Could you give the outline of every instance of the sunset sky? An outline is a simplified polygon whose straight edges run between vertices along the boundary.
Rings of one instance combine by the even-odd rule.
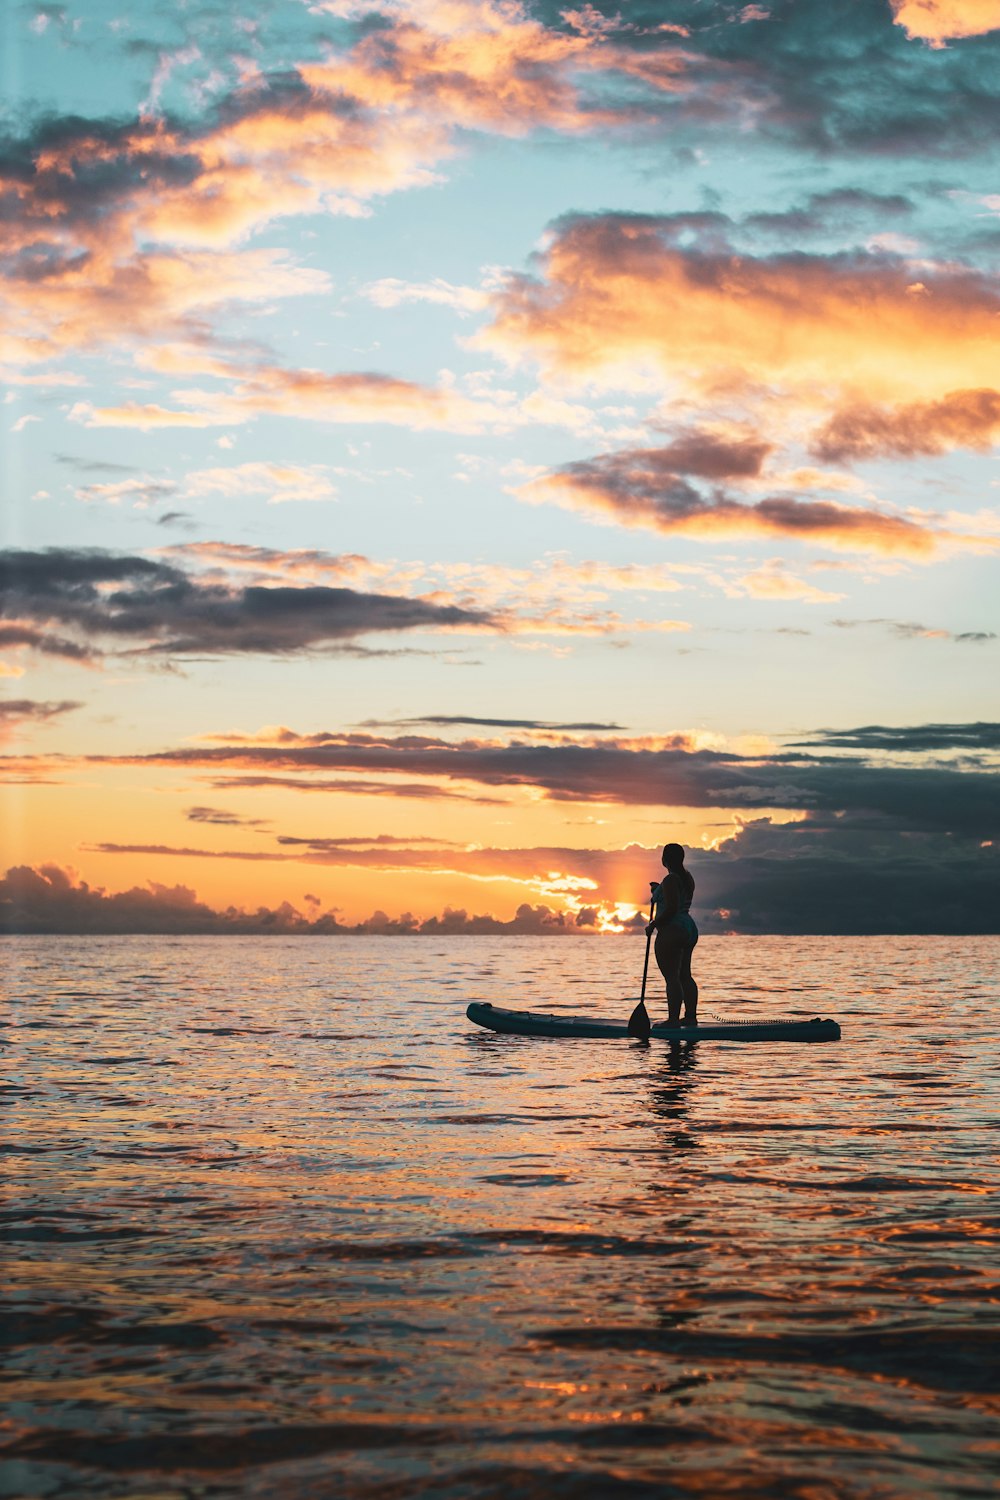
[[[499,0],[272,0],[127,7],[115,0],[5,7],[0,198],[4,483],[0,631],[3,852],[0,925],[77,930],[225,930],[238,920],[261,929],[431,923],[431,930],[616,931],[642,906],[665,839],[689,845],[703,931],[1000,931],[1000,623],[1000,259],[1000,0],[791,0],[745,5],[696,0],[566,6]]]

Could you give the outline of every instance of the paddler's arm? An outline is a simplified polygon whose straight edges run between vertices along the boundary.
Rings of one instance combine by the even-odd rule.
[[[650,882],[651,896],[654,903],[654,919],[646,928],[647,937],[654,931],[668,924],[678,910],[678,899],[675,887],[668,883],[668,876],[660,883]]]

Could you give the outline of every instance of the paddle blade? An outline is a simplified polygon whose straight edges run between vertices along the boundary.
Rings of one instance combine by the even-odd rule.
[[[644,1041],[648,1041],[650,1034],[650,1028],[651,1024],[643,1000],[640,1000],[630,1016],[627,1029],[630,1036],[638,1038]]]

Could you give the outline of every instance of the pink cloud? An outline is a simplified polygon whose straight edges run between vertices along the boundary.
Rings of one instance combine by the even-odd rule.
[[[852,551],[882,553],[928,559],[947,544],[979,548],[991,545],[990,539],[972,531],[964,534],[932,521],[922,522],[872,507],[850,506],[826,500],[805,500],[781,494],[750,503],[716,491],[705,495],[674,468],[674,456],[669,449],[635,449],[571,463],[521,488],[523,497],[533,502],[548,501],[587,513],[599,521],[689,536],[706,542],[732,537],[784,538]]]
[[[100,407],[88,402],[77,402],[70,417],[90,427],[133,427],[143,430],[177,427],[201,428],[242,424],[262,415],[280,415],[327,423],[382,423],[405,426],[412,430],[442,430],[471,433],[512,424],[509,410],[490,401],[471,398],[448,386],[428,386],[375,373],[330,374],[313,369],[291,369],[263,363],[255,367],[230,365],[229,378],[223,390],[184,390],[173,393],[180,406],[166,407],[159,403],[127,402],[115,407]]]

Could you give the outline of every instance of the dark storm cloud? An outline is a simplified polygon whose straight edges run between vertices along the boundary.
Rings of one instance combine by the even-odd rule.
[[[795,741],[796,746],[807,747],[820,745],[852,750],[921,753],[948,751],[1000,751],[1000,723],[977,722],[968,724],[932,724],[904,727],[872,725],[851,729],[834,729],[817,731],[813,736]]]
[[[773,445],[756,437],[725,439],[714,434],[694,429],[679,436],[662,448],[654,450],[637,450],[654,469],[668,475],[672,472],[715,480],[758,477],[764,461],[773,450]]]
[[[83,271],[90,259],[90,254],[86,251],[69,252],[43,242],[22,246],[6,262],[5,275],[8,280],[15,282],[37,282]]]
[[[325,794],[330,793],[366,797],[380,796],[416,800],[453,800],[491,806],[502,805],[502,799],[443,786],[434,782],[387,782],[341,778],[335,779],[317,778],[310,775],[292,776],[247,775],[220,778],[209,781],[214,791],[254,789],[264,787]]]
[[[135,466],[108,461],[87,459],[69,454],[53,454],[54,461],[62,465],[71,467],[81,472],[106,475],[106,476],[135,474],[139,472]]]
[[[268,850],[237,850],[161,844],[125,843],[106,841],[81,846],[85,851],[111,854],[163,856],[217,860],[284,861],[299,859],[325,864],[373,866],[379,868],[431,867],[440,864],[443,850],[464,850],[464,846],[428,836],[403,837],[390,835],[305,838],[279,834],[276,838],[277,848]],[[448,856],[449,866],[457,859],[457,868],[475,867],[482,857],[461,853]],[[200,819],[226,826],[253,826],[250,820]],[[432,853],[428,854],[423,846],[432,845]]]
[[[384,834],[305,839],[288,836],[278,836],[279,845],[304,845],[321,851],[338,850],[382,850],[430,845],[439,850],[443,848],[457,849],[466,847],[450,840],[424,835],[405,836]]]
[[[766,819],[749,825],[713,854],[691,853],[691,865],[696,872],[698,911],[709,910],[704,929],[763,933],[896,934],[971,934],[1000,932],[1000,845],[908,833],[845,818],[843,823],[770,824]]]
[[[680,473],[667,447],[625,450],[567,463],[555,472],[575,489],[592,496],[609,509],[652,519],[667,528],[672,521],[685,520],[709,508],[711,504]]]
[[[678,470],[678,458],[690,462],[694,456],[684,441],[662,448],[630,449],[566,463],[535,485],[540,495],[551,495],[562,503],[608,515],[627,525],[642,525],[665,533],[677,531],[710,539],[748,534],[827,543],[857,549],[920,554],[933,550],[936,538],[930,528],[876,509],[777,495],[747,504],[719,491],[703,495]],[[747,476],[756,473],[768,449],[764,444],[718,445],[716,450],[737,447],[744,457]],[[703,473],[711,462],[729,465],[728,473],[734,477],[738,460],[733,453],[705,452],[701,459]]]
[[[178,576],[175,570],[153,560],[92,549],[49,548],[41,551],[20,551],[11,549],[0,552],[0,599],[16,598],[30,604],[37,602],[45,606],[54,602],[74,619],[74,608],[83,608],[96,597],[97,586],[140,580],[151,584],[170,581]]]
[[[289,836],[277,836],[278,845],[304,845],[321,850],[381,850],[403,847],[430,845],[436,849],[465,846],[454,845],[451,841],[427,835],[402,836],[382,833],[368,836],[363,835],[302,839]],[[194,807],[186,810],[185,816],[189,821],[226,827],[261,827],[268,820],[254,819],[211,807]],[[213,850],[180,849],[158,845],[158,852],[209,857],[245,857],[242,852],[232,855]],[[110,843],[93,846],[107,852],[149,852],[147,846],[126,846]],[[269,856],[259,855],[254,857],[283,857],[279,852]]]
[[[459,715],[428,715],[424,716],[386,720],[365,720],[360,727],[367,728],[406,727],[420,725],[429,725],[441,727],[458,726],[487,727],[544,732],[587,732],[620,731],[624,726],[611,722],[554,722],[531,719],[509,719],[463,716]]]
[[[905,195],[876,193],[856,188],[845,188],[810,195],[803,205],[784,211],[759,212],[748,215],[742,222],[745,229],[771,235],[781,240],[798,240],[813,235],[843,234],[845,230],[864,229],[870,233],[874,227],[883,227],[887,220],[896,221],[911,216],[915,206]]]
[[[49,114],[30,124],[21,134],[0,134],[0,221],[18,219],[23,232],[37,226],[39,254],[59,254],[54,238],[62,227],[95,223],[136,195],[153,196],[160,189],[190,185],[203,170],[197,156],[158,146],[163,134],[157,122],[138,123],[132,119],[91,119],[76,115]]]
[[[80,846],[87,852],[110,854],[139,855],[210,859],[228,861],[271,862],[283,859],[282,855],[273,851],[229,850],[216,850],[197,847],[159,844],[101,842]]]
[[[79,701],[41,701],[29,699],[8,699],[0,701],[0,733],[6,727],[29,722],[46,722],[83,706]]]
[[[945,640],[964,645],[983,645],[998,638],[995,632],[974,630],[970,631],[955,632],[913,621],[896,621],[881,617],[862,619],[835,619],[830,622],[836,628],[845,630],[872,627],[882,628],[894,636],[907,640]]]
[[[938,51],[910,38],[894,21],[888,0],[852,0],[848,8],[824,0],[769,0],[758,8],[764,19],[746,21],[746,0],[677,0],[668,6],[649,1],[627,7],[627,29],[615,33],[616,42],[651,56],[665,45],[656,30],[665,21],[688,28],[689,36],[675,42],[691,60],[686,77],[697,85],[679,101],[664,100],[660,112],[675,126],[689,120],[704,126],[732,120],[740,105],[751,108],[755,134],[827,153],[838,151],[914,158],[980,154],[990,149],[1000,126],[1000,97],[994,84],[1000,70],[1000,35],[966,38]],[[553,27],[571,13],[556,0],[548,0],[540,12]],[[622,7],[604,1],[593,10],[610,18],[624,14]]]
[[[249,827],[261,827],[266,820],[250,818],[227,810],[203,806],[195,806],[185,810],[185,816],[188,821],[199,823],[230,827],[244,826]]]
[[[109,637],[139,653],[210,656],[233,653],[287,654],[324,646],[363,651],[351,642],[366,633],[491,625],[490,616],[477,610],[435,604],[420,599],[319,586],[241,586],[203,579],[171,565],[146,558],[93,550],[55,549],[40,552],[8,551],[0,553],[0,614],[43,627],[55,622],[89,639],[93,635]]]
[[[588,745],[462,741],[455,743],[415,735],[391,739],[358,734],[309,736],[306,743],[287,731],[280,744],[230,744],[181,749],[134,757],[93,757],[94,761],[266,771],[400,773],[503,788],[535,787],[554,800],[730,809],[779,808],[831,814],[845,811],[879,818],[902,829],[949,832],[959,836],[989,838],[1000,835],[1000,804],[996,778],[984,772],[932,765],[899,767],[834,756],[822,758],[791,751],[761,759],[705,750],[631,748],[628,743]]]
[[[0,649],[11,647],[27,647],[44,654],[84,663],[96,660],[101,653],[91,646],[48,633],[35,627],[18,623],[0,623]]]

